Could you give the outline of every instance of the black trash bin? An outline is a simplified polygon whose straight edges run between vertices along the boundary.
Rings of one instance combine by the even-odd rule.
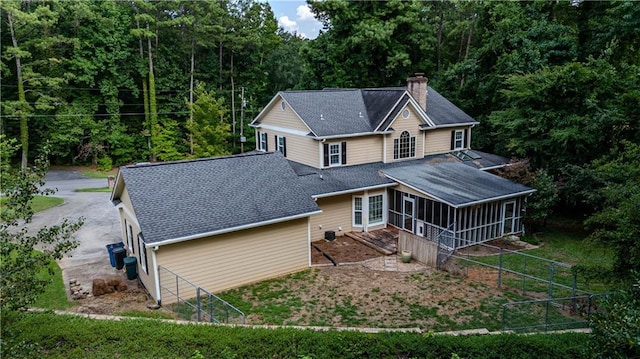
[[[124,243],[120,242],[118,243],[113,243],[106,246],[109,255],[110,263],[112,267],[115,267],[115,260],[113,251],[118,248],[122,248],[124,247]]]
[[[127,276],[127,279],[130,280],[136,279],[137,275],[137,258],[132,256],[124,258],[124,262]]]
[[[121,270],[124,266],[124,259],[126,256],[126,250],[123,248],[117,248],[113,250],[115,265],[115,266],[117,270]]]

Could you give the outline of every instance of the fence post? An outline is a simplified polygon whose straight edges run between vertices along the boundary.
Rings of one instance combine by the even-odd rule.
[[[503,304],[502,319],[502,330],[505,331],[506,329],[506,319],[507,307],[508,303],[504,303],[506,304]]]
[[[498,288],[501,288],[501,279],[502,273],[503,255],[503,250],[504,249],[500,248],[499,256],[499,260],[498,277]]]
[[[178,305],[180,304],[179,287],[179,279],[177,274],[174,274],[176,279],[176,301],[178,304]]]
[[[550,268],[549,286],[548,293],[548,298],[553,298],[553,281],[554,277],[555,267],[553,263],[551,263]]]
[[[545,319],[544,328],[545,326],[545,331],[547,331],[549,326],[548,322],[549,310],[549,305],[550,301],[548,298],[546,301]]]
[[[209,308],[210,322],[212,322],[214,321],[213,316],[213,297],[210,293],[209,295]]]
[[[201,322],[201,303],[200,292],[201,288],[199,287],[197,287],[196,295],[197,295],[196,307],[197,315],[197,322]]]
[[[523,268],[522,283],[522,292],[523,294],[526,293],[526,264],[527,258],[525,255],[524,260]]]

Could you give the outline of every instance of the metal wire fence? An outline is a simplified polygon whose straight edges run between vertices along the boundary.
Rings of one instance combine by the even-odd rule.
[[[591,315],[599,310],[599,301],[607,295],[605,294],[597,294],[599,295],[575,296],[563,298],[553,298],[507,303],[502,306],[502,330],[508,331],[555,330],[561,330],[583,328],[589,327],[589,322]]]
[[[549,298],[558,297],[571,297],[592,294],[587,291],[579,288],[585,288],[586,283],[579,283],[579,277],[570,264],[564,263],[533,255],[492,245],[481,243],[455,250],[452,254],[449,248],[441,248],[442,257],[448,259],[440,264],[441,269],[468,275],[470,271],[482,267],[489,276],[493,275],[498,287],[507,287],[520,292],[520,294],[538,297],[544,295]]]
[[[176,313],[183,319],[204,322],[245,324],[246,317],[244,313],[232,305],[217,296],[185,279],[178,274],[164,267],[159,266],[160,285],[162,302],[164,307]]]

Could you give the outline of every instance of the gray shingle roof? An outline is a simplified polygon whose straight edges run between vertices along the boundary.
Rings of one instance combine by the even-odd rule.
[[[384,130],[402,107],[409,101],[409,97],[401,98],[405,93],[406,87],[396,88],[362,89],[331,89],[308,91],[285,91],[279,93],[309,127],[315,136],[322,137],[348,135],[373,132],[382,123],[380,130]],[[437,126],[450,126],[477,123],[476,121],[433,89],[428,86],[427,105],[426,113]]]
[[[373,132],[362,95],[361,90],[321,90],[319,91],[302,91],[280,92],[282,96],[292,108],[318,137],[343,135]]]
[[[379,172],[382,166],[381,162],[351,166],[328,168],[330,169],[318,169],[294,162],[290,161],[291,166],[299,176],[299,181],[311,196],[320,196],[332,193],[341,192],[346,192],[366,188],[382,186],[391,186],[396,183],[387,178]]]
[[[427,103],[427,108],[426,112],[430,119],[434,122],[436,126],[449,126],[459,124],[464,124],[477,123],[474,119],[437,92],[432,88],[428,86]]]
[[[274,152],[216,158],[122,167],[120,173],[130,196],[139,223],[146,243],[150,243],[191,236],[314,212],[320,209],[298,182],[297,177],[285,158],[278,152]]]
[[[381,170],[387,175],[403,183],[430,195],[456,207],[499,198],[506,198],[533,192],[534,190],[528,187],[503,178],[474,168],[458,162],[433,162],[427,165],[413,165],[388,168]]]

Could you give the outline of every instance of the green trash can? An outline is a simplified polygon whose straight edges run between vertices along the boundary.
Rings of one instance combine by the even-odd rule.
[[[124,263],[128,280],[132,280],[137,278],[137,258],[132,256],[124,258]]]

